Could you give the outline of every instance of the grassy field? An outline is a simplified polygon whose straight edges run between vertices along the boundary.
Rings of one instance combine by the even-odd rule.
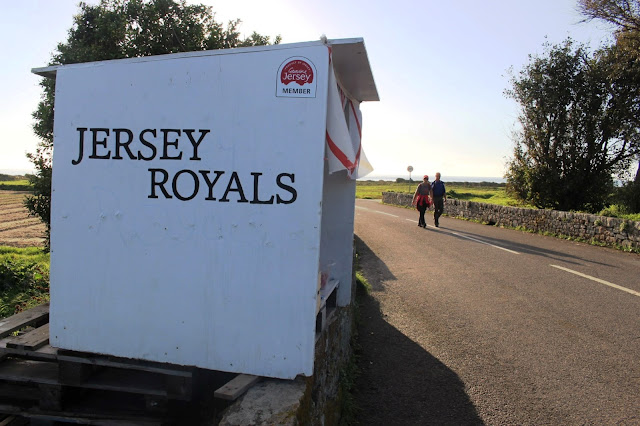
[[[26,179],[22,179],[20,180],[8,181],[4,181],[0,182],[1,184],[9,186],[14,186],[19,185],[17,186],[26,185],[30,185],[29,181]]]
[[[32,186],[26,178],[25,180],[5,181],[0,181],[0,190],[27,191],[32,191]]]
[[[457,199],[509,206],[522,206],[518,202],[506,194],[504,185],[494,184],[496,185],[461,182],[447,182],[446,185],[448,197]],[[413,194],[419,182],[410,183],[406,182],[401,183],[384,181],[358,181],[356,184],[356,197],[367,199],[380,199],[382,196],[382,192],[400,192]]]
[[[20,248],[0,246],[0,318],[4,318],[18,312],[49,301],[49,254],[43,252],[41,248]]]
[[[530,205],[523,204],[512,198],[507,195],[505,189],[505,185],[485,183],[453,182],[446,182],[447,194],[448,198],[506,206],[536,208]],[[406,182],[401,183],[385,181],[357,181],[356,186],[356,198],[371,199],[381,199],[383,192],[397,192],[413,194],[419,182],[414,182],[410,184]],[[595,214],[602,216],[613,217],[636,221],[640,221],[640,213],[632,214],[624,213],[620,211],[619,206],[613,205]]]

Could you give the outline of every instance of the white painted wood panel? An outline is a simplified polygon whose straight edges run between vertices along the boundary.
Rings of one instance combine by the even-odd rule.
[[[202,367],[211,369],[283,378],[312,374],[323,193],[328,55],[326,46],[316,44],[291,48],[235,50],[228,54],[171,56],[158,60],[112,61],[57,68],[54,140],[51,258],[51,344],[61,348]],[[304,57],[315,67],[316,97],[298,98],[275,96],[279,68],[289,57]],[[205,176],[212,182],[218,174],[218,181],[210,189]]]

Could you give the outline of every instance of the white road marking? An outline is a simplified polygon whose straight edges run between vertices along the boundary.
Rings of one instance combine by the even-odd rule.
[[[442,232],[449,232],[452,234],[478,242],[484,244],[491,246],[495,248],[509,252],[515,254],[520,254],[520,253],[509,249],[488,243],[487,242],[470,237],[451,231],[443,231],[439,228],[435,227],[432,225],[426,225],[430,228],[436,229]],[[355,206],[357,208],[394,217],[399,218],[399,216],[371,209],[365,208],[366,207]],[[415,224],[415,219],[411,219],[405,218],[406,221],[414,222]]]
[[[356,206],[357,209],[361,209],[366,211],[370,211],[376,213],[386,215],[393,217],[398,218],[399,216],[392,214],[380,211],[367,208],[359,206]]]
[[[567,268],[556,265],[549,265],[552,267],[574,274],[594,281],[603,284],[629,293],[640,297],[640,292],[635,291],[615,284],[609,282],[601,279],[584,274]]]
[[[464,235],[455,232],[451,232],[451,233],[460,237],[465,238],[484,244],[491,246],[495,248],[509,252],[515,254],[520,254],[520,253],[509,249],[492,244],[486,242],[481,240],[477,239]]]
[[[386,215],[393,217],[398,218],[399,216],[392,214],[380,211],[378,211],[374,210],[375,213]]]

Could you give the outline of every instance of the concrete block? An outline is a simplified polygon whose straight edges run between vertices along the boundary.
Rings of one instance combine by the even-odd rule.
[[[246,394],[225,413],[219,425],[228,426],[253,425],[257,426],[266,425],[296,425],[296,416],[305,392],[306,385],[303,379],[299,378],[291,381],[273,379],[265,380],[249,389]]]

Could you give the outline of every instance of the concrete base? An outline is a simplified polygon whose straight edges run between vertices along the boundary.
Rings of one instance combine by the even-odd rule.
[[[236,403],[227,410],[219,425],[228,426],[253,425],[297,425],[296,417],[305,393],[306,384],[304,379],[299,378],[291,381],[272,379],[266,379],[255,385]]]
[[[264,379],[249,390],[231,406],[227,408],[219,425],[229,426],[244,425],[338,425],[340,420],[342,403],[340,387],[341,373],[349,361],[352,353],[350,344],[354,325],[353,307],[336,308],[334,314],[328,319],[328,323],[316,342],[314,372],[312,377],[299,377],[292,381],[272,379]]]

